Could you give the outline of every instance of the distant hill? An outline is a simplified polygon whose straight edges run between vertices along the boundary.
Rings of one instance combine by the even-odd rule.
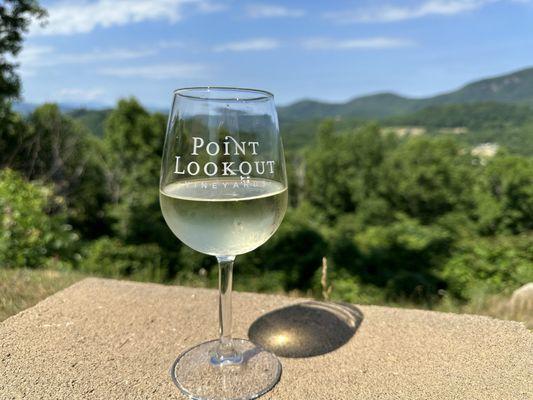
[[[329,117],[335,117],[382,118],[410,113],[435,105],[458,104],[481,102],[494,102],[533,105],[533,68],[529,68],[493,78],[485,79],[468,84],[458,90],[426,98],[410,98],[391,93],[380,93],[356,98],[344,103],[328,103],[310,100],[299,101],[288,106],[277,108],[281,120],[290,121]]]
[[[378,119],[383,126],[402,128],[421,127],[430,134],[443,133],[448,128],[455,132],[462,132],[463,128],[470,133],[461,136],[471,144],[490,142],[498,143],[517,153],[529,155],[533,154],[533,67],[494,78],[485,79],[468,84],[458,90],[426,98],[409,98],[391,93],[380,93],[355,98],[345,103],[331,103],[309,100],[300,101],[288,106],[277,108],[286,148],[290,150],[302,149],[314,140],[320,121],[326,117],[339,117],[335,128],[340,131],[357,128],[369,119]],[[70,104],[59,104],[62,110],[87,127],[97,136],[103,136],[104,122],[111,110],[96,105],[83,108]],[[32,111],[39,105],[27,103],[16,103],[13,107],[24,115]],[[148,107],[150,111],[167,112],[162,110]]]
[[[391,117],[382,120],[380,124],[391,131],[399,132],[404,131],[418,131],[428,135],[445,134],[452,134],[458,140],[470,145],[477,146],[489,143],[495,143],[514,153],[533,157],[533,107],[523,104],[518,104],[487,102],[479,102],[477,103],[433,105],[410,114]]]
[[[455,104],[433,105],[413,113],[390,117],[382,120],[381,123],[387,126],[422,126],[428,128],[445,128],[464,127],[470,129],[493,128],[522,125],[533,122],[533,108],[527,105],[490,102],[479,102],[477,103]]]
[[[67,114],[88,128],[92,132],[97,136],[103,137],[104,133],[104,124],[105,120],[111,111],[111,109],[95,110],[86,109],[82,108],[69,111]]]
[[[61,111],[61,112],[68,113],[72,111],[81,109],[90,110],[101,110],[106,107],[99,103],[90,103],[81,105],[76,103],[57,103]],[[12,106],[13,110],[24,115],[26,115],[32,112],[42,104],[23,102],[15,102]]]
[[[60,111],[72,117],[86,127],[97,136],[102,137],[104,128],[104,122],[111,110],[108,108],[104,108],[100,105],[96,104],[94,106],[90,105],[81,108],[78,104],[63,103],[58,103]],[[12,105],[13,110],[21,114],[26,115],[32,113],[41,104],[22,102],[17,102]]]
[[[310,100],[304,100],[285,107],[278,107],[278,113],[281,120],[301,120],[313,118],[320,118],[340,116],[345,117],[372,118],[381,118],[406,113],[416,109],[417,100],[407,98],[391,93],[382,93],[355,98],[346,103],[328,103]]]
[[[21,114],[26,115],[32,112],[39,106],[38,104],[22,102],[17,102],[12,105],[13,110]]]
[[[458,90],[426,99],[427,105],[440,104],[482,102],[490,101],[494,102],[511,103],[517,103],[533,105],[533,67],[508,74],[492,78],[485,79],[468,84]]]

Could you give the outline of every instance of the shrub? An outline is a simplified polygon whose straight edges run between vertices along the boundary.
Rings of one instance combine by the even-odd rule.
[[[27,182],[17,173],[8,169],[0,171],[0,267],[21,267],[36,268],[46,266],[55,266],[74,262],[77,256],[76,251],[78,236],[66,222],[66,214],[64,210],[64,202],[62,198],[54,196],[51,188],[40,184]]]
[[[489,293],[495,293],[512,290],[517,287],[533,280],[533,234],[479,238],[462,241],[457,245],[452,257],[445,264],[441,275],[448,283],[448,290],[455,296],[465,300],[471,300],[480,288]]]
[[[318,209],[326,216],[329,222],[333,223],[342,214],[356,211],[366,199],[375,196],[379,181],[379,172],[382,164],[394,143],[393,137],[382,135],[377,126],[370,125],[355,131],[348,131],[338,135],[334,135],[334,127],[332,121],[325,121],[320,127],[317,138],[317,145],[312,147],[306,152],[305,163],[305,182],[304,189],[305,199]],[[369,215],[375,210],[368,210]]]
[[[424,137],[418,137],[409,139],[396,148],[384,161],[379,182],[381,196],[388,200],[393,210],[400,211],[427,224],[432,222],[443,215],[452,211],[460,211],[467,214],[474,208],[472,197],[472,192],[478,171],[473,164],[473,158],[453,140],[448,138],[442,138],[432,139]]]
[[[85,255],[83,260],[80,265],[80,269],[84,272],[102,276],[115,278],[124,277],[142,281],[151,281],[162,282],[169,279],[168,272],[168,267],[169,261],[157,244],[129,245],[125,244],[119,240],[104,237],[94,241],[85,248]]]
[[[397,300],[410,299],[417,300],[428,299],[436,295],[437,290],[444,287],[445,283],[440,280],[437,273],[439,267],[448,255],[451,242],[451,237],[448,231],[436,225],[423,225],[415,219],[399,214],[396,222],[386,226],[380,226],[370,227],[354,237],[356,244],[360,250],[363,258],[362,266],[356,272],[366,282],[385,288],[386,295],[389,300]]]
[[[56,194],[63,198],[67,209],[70,222],[84,238],[93,238],[109,232],[108,222],[103,213],[104,206],[110,199],[105,177],[109,175],[104,161],[105,149],[100,141],[75,121],[61,112],[57,104],[45,104],[35,109],[27,118],[25,122],[13,125],[13,131],[0,136],[0,165],[16,170],[28,180],[38,180],[50,185]]]
[[[477,212],[481,233],[486,234],[505,233],[517,234],[533,230],[533,158],[499,154],[488,163],[481,177],[479,188],[476,198],[478,208]]]
[[[335,266],[328,263],[326,282],[326,286],[330,292],[329,297],[331,301],[337,301],[361,304],[380,304],[384,302],[384,295],[382,289],[370,284],[364,284],[359,277],[353,275],[343,269],[336,269]],[[320,269],[315,272],[313,280],[313,295],[317,298],[323,298],[322,270]]]
[[[235,283],[234,285],[235,289],[240,291],[255,292],[284,293],[286,283],[285,280],[285,273],[282,271],[261,271],[254,275],[239,274],[238,269],[235,275]],[[238,268],[238,265],[235,266]]]
[[[305,290],[310,287],[314,271],[320,267],[322,257],[326,254],[327,248],[326,242],[319,231],[309,222],[310,216],[307,215],[307,210],[302,209],[297,211],[289,210],[277,233],[263,245],[253,252],[239,257],[236,264],[238,269],[245,275],[261,275],[264,271],[272,272],[277,271],[283,273],[285,278],[281,279],[279,274],[264,276],[269,279],[275,276],[276,280],[284,283],[284,290],[298,289]]]

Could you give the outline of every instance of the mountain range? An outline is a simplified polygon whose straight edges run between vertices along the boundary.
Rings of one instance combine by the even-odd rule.
[[[457,110],[449,105],[494,103],[474,110],[482,111],[484,116],[496,113],[497,118],[504,119],[516,114],[523,115],[532,115],[528,107],[533,106],[533,67],[507,74],[470,83],[454,91],[425,98],[411,98],[392,93],[380,93],[358,97],[344,103],[330,103],[312,100],[302,100],[287,106],[278,107],[279,118],[283,128],[299,131],[297,142],[308,140],[309,130],[316,126],[316,121],[326,117],[339,117],[344,120],[355,119],[375,119],[392,121],[397,117],[408,118],[404,121],[399,120],[395,122],[413,123],[411,116],[418,118],[422,117],[426,121],[433,115],[439,116],[457,114]],[[103,122],[111,110],[96,104],[80,105],[61,103],[59,107],[99,136],[103,135]],[[13,106],[18,111],[26,115],[39,105],[28,103],[18,103]],[[468,119],[473,111],[467,107],[461,110],[462,117]],[[508,110],[511,106],[520,108],[512,111]],[[149,107],[149,111],[162,111]],[[487,107],[493,111],[487,111]]]
[[[340,116],[344,117],[381,118],[409,113],[431,106],[450,104],[458,104],[478,102],[492,102],[513,103],[533,105],[533,66],[515,72],[470,83],[456,90],[434,96],[422,98],[412,98],[389,92],[372,94],[354,98],[344,103],[331,103],[314,100],[301,100],[286,106],[278,107],[279,118],[287,121]],[[97,104],[79,104],[61,103],[60,108],[66,112],[81,108],[101,110],[107,107]],[[31,112],[38,104],[21,102],[14,105],[14,109],[22,113]],[[152,111],[157,108],[147,107]]]
[[[452,104],[460,104],[482,102],[494,102],[533,105],[533,67],[508,74],[472,82],[454,91],[425,98],[411,98],[388,92],[369,95],[355,98],[344,103],[329,103],[312,100],[303,100],[284,107],[278,107],[278,113],[281,121],[296,121],[314,118],[337,117],[383,118],[410,113],[432,106]]]

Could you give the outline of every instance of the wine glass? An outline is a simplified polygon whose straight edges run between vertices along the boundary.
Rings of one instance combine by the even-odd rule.
[[[231,300],[233,263],[237,255],[249,252],[266,242],[279,227],[287,207],[287,183],[283,150],[273,95],[262,90],[221,87],[195,87],[176,90],[169,118],[163,153],[160,186],[160,205],[166,222],[174,234],[184,243],[196,251],[217,257],[219,268],[219,339],[200,344],[182,353],[171,367],[171,377],[181,391],[193,399],[254,399],[269,390],[279,381],[281,366],[276,356],[247,340],[231,338],[232,310]]]

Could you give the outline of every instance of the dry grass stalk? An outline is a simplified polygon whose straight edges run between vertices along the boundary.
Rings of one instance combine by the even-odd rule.
[[[323,256],[322,261],[322,270],[321,277],[322,295],[324,300],[329,300],[332,289],[332,286],[327,284],[327,270],[328,272],[327,258]]]

